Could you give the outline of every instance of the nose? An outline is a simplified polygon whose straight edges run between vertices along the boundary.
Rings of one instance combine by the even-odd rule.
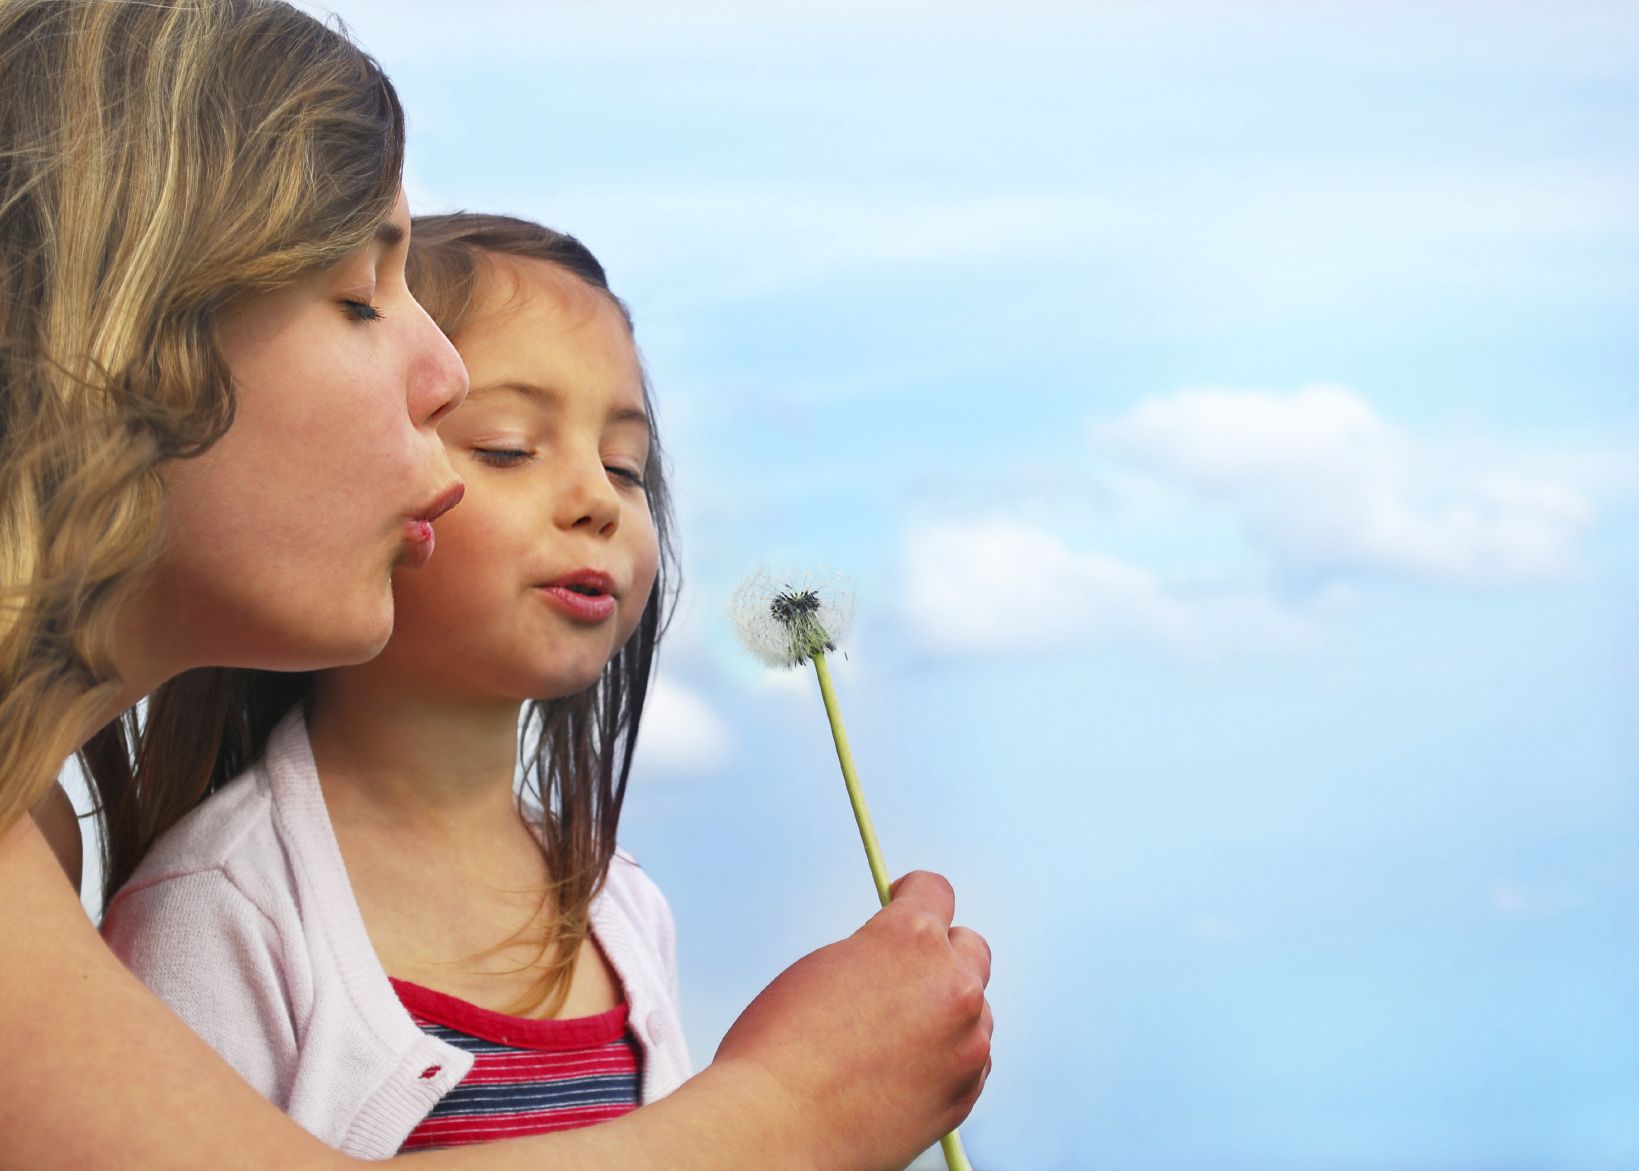
[[[422,312],[421,317],[416,360],[411,364],[408,406],[411,417],[418,428],[433,427],[466,398],[469,387],[468,373],[455,348],[431,320]]]
[[[587,456],[565,457],[555,505],[555,522],[563,530],[582,530],[601,537],[610,537],[619,529],[621,501],[612,484],[599,453],[594,452]]]

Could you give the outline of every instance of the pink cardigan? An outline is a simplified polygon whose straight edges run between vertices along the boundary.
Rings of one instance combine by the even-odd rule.
[[[260,1091],[315,1135],[350,1155],[374,1159],[393,1156],[411,1130],[470,1069],[471,1055],[421,1032],[399,1002],[370,943],[328,818],[303,720],[294,712],[275,729],[263,760],[215,794],[163,837],[112,901],[102,923],[104,938],[129,967]],[[664,896],[630,856],[617,851],[604,889],[592,907],[592,933],[624,986],[634,1035],[643,1050],[641,1101],[650,1103],[677,1088],[691,1073],[678,1011],[674,927]]]

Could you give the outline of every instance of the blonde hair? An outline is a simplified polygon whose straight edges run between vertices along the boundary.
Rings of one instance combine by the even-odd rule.
[[[223,306],[334,262],[368,241],[396,202],[402,163],[403,119],[397,97],[377,64],[336,30],[279,0],[0,0],[0,830],[41,796],[87,726],[115,696],[114,631],[118,608],[158,553],[163,536],[161,467],[208,448],[232,423],[235,397],[212,325]],[[128,768],[97,779],[106,817],[139,820],[142,798]]]

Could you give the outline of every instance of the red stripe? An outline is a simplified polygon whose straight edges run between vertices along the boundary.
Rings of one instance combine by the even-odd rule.
[[[575,1077],[600,1076],[637,1073],[638,1061],[629,1047],[622,1045],[595,1054],[554,1056],[521,1051],[518,1055],[479,1055],[472,1068],[461,1084],[497,1084],[554,1081]]]
[[[417,985],[394,980],[392,984],[419,1027],[439,1026],[509,1047],[501,1052],[475,1054],[473,1067],[462,1081],[462,1085],[541,1086],[588,1077],[639,1074],[640,1053],[627,1028],[627,1007],[624,1003],[609,1012],[592,1017],[563,1020],[539,1020],[508,1017]],[[442,1113],[424,1118],[400,1148],[407,1151],[479,1143],[523,1135],[552,1133],[605,1122],[633,1111],[637,1101],[492,1113]]]
[[[408,982],[390,978],[390,982],[403,1005],[416,1017],[457,1030],[473,1037],[518,1048],[543,1049],[585,1048],[617,1041],[627,1031],[628,1007],[624,1002],[601,1014],[571,1019],[540,1019],[516,1017],[486,1009],[441,992]]]
[[[574,1129],[613,1120],[635,1110],[635,1105],[613,1105],[564,1110],[545,1115],[533,1114],[516,1117],[505,1115],[427,1119],[414,1130],[400,1149],[408,1151],[433,1146],[467,1145],[526,1135],[545,1134]]]

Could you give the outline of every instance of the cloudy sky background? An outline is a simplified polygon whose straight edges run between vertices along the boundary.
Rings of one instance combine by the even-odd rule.
[[[599,254],[634,311],[674,469],[687,585],[631,790],[623,838],[670,894],[680,924],[686,1021],[697,1061],[775,970],[862,921],[874,903],[811,676],[772,676],[736,648],[724,607],[738,579],[761,562],[850,573],[860,610],[837,679],[890,867],[943,869],[995,949],[996,1074],[964,1133],[984,1171],[1426,1171],[1602,1171],[1639,1164],[1639,392],[1639,10],[1627,3],[1088,3],[472,3],[346,0],[338,10],[397,81],[411,118],[410,192],[416,210],[511,211],[577,233]]]

